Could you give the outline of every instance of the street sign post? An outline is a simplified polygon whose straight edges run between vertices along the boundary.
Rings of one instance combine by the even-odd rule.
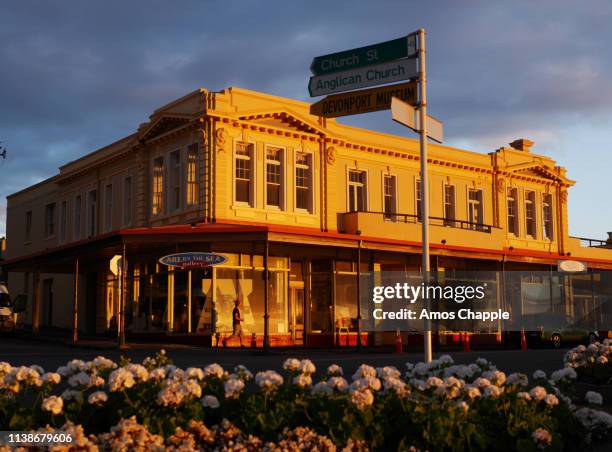
[[[417,68],[415,59],[404,59],[380,64],[372,66],[368,66],[346,71],[311,77],[309,84],[309,92],[311,97],[337,93],[355,90],[362,88],[408,80],[417,76]]]
[[[420,124],[420,113],[418,109],[394,96],[391,102],[392,119],[397,122],[419,133],[421,129]],[[428,124],[427,137],[439,143],[442,143],[444,135],[443,130],[443,123],[435,118],[428,115],[427,118]]]
[[[344,71],[357,68],[391,61],[403,58],[412,57],[416,56],[416,34],[413,33],[408,36],[368,46],[316,57],[312,61],[310,69],[313,75],[323,75],[335,72]]]
[[[412,105],[416,105],[417,101],[417,83],[406,83],[369,89],[329,96],[316,103],[311,105],[310,110],[311,114],[323,117],[332,118],[389,109],[392,104],[392,98],[400,99]]]

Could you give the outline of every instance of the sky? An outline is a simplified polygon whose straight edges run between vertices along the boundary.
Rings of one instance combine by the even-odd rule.
[[[157,107],[201,87],[216,91],[235,86],[308,101],[309,65],[316,56],[401,37],[422,27],[427,31],[428,113],[445,122],[445,144],[485,153],[493,151],[520,137],[536,142],[531,151],[552,157],[568,169],[568,176],[578,182],[569,192],[570,235],[604,239],[612,228],[612,206],[607,186],[612,170],[612,1],[547,0],[502,2],[461,0],[437,1],[259,1],[249,0],[201,1],[38,1],[5,2],[0,10],[0,141],[8,151],[6,161],[0,161],[0,236],[5,230],[6,196],[57,173],[59,166],[133,132]],[[410,132],[392,122],[388,111],[349,117],[340,122],[408,136]]]

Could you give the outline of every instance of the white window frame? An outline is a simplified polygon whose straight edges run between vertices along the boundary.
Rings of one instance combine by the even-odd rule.
[[[551,242],[555,240],[555,224],[554,217],[555,219],[554,210],[554,196],[550,193],[542,193],[541,198],[542,228],[542,239],[545,240],[551,241]],[[551,231],[550,236],[547,235],[546,230],[546,223],[545,212],[544,208],[545,204],[548,204],[550,209],[550,219]],[[550,203],[545,203],[545,197],[549,197]]]
[[[314,213],[314,189],[315,185],[314,181],[315,175],[314,167],[315,161],[313,152],[302,150],[296,150],[294,153],[294,165],[295,163],[294,172],[294,210],[297,212]],[[307,209],[301,208],[297,206],[297,194],[298,190],[297,185],[297,170],[304,164],[298,164],[297,161],[298,154],[302,154],[307,156],[309,161],[309,186],[308,207]]]
[[[56,201],[51,203],[45,204],[44,213],[44,233],[45,239],[53,238],[56,235],[57,227],[55,219],[57,205]],[[49,223],[48,210],[51,206],[52,210],[52,214],[51,223]],[[52,228],[52,232],[48,230]]]
[[[200,147],[197,142],[187,146],[185,154],[185,206],[191,208],[198,205],[199,197],[199,169]],[[193,199],[190,199],[189,173],[190,155],[192,149],[195,149],[195,161],[194,178],[195,176],[193,191]]]
[[[510,234],[516,237],[520,236],[520,217],[519,212],[520,196],[518,188],[514,187],[508,187],[506,190],[506,226],[508,234]],[[510,228],[509,201],[511,198],[514,202],[514,219],[513,226],[515,231],[511,233]],[[512,196],[507,195],[509,191],[512,192]]]
[[[134,178],[130,175],[126,175],[123,179],[123,194],[122,205],[123,209],[122,216],[122,225],[127,228],[133,224],[134,210]],[[128,199],[127,183],[128,179],[130,182],[130,188],[129,197]],[[129,219],[126,214],[129,212]]]
[[[180,148],[169,152],[168,155],[168,172],[167,176],[168,180],[167,201],[167,212],[170,214],[182,211],[183,203],[183,153]],[[177,165],[174,159],[177,154],[179,160]],[[178,188],[178,194],[175,192]]]
[[[397,221],[398,207],[399,206],[398,199],[398,176],[394,173],[384,172],[382,173],[381,182],[382,206],[383,217],[387,221]],[[385,181],[387,177],[393,178],[394,182],[392,198],[393,202],[393,212],[386,213],[385,209],[386,204],[385,201],[386,196],[385,189]]]
[[[86,210],[86,238],[95,237],[98,233],[99,214],[98,209],[99,198],[100,194],[99,194],[97,189],[92,189],[87,191]],[[95,205],[93,205],[93,209],[92,211],[91,198],[91,194],[95,192],[96,198]],[[93,217],[89,214],[93,212]]]
[[[68,234],[67,235],[68,221],[68,201],[63,199],[60,203],[59,222],[59,242],[64,244],[67,240]]]
[[[467,219],[470,224],[470,228],[475,230],[479,230],[478,224],[483,225],[485,222],[484,189],[473,186],[468,185],[466,191],[467,218]],[[470,191],[480,192],[481,194],[479,204],[481,215],[481,220],[480,222],[472,220],[472,216],[470,212],[472,203],[470,199]]]
[[[77,241],[81,239],[82,227],[83,198],[82,193],[77,193],[74,197],[74,209],[73,236],[73,240]],[[79,208],[77,210],[77,199],[80,199],[78,204]]]
[[[151,217],[156,218],[162,216],[165,212],[166,204],[166,193],[167,177],[166,155],[157,155],[152,160],[151,173],[151,208],[150,213]],[[160,174],[162,178],[161,183],[161,192],[158,199],[156,188],[156,162],[161,160],[162,166]],[[155,211],[155,207],[156,199],[160,200],[159,201],[158,211]]]
[[[537,240],[538,236],[538,223],[537,218],[538,212],[537,199],[537,195],[535,190],[524,190],[523,201],[525,213],[525,237]],[[533,195],[533,200],[529,200],[529,202],[533,204],[533,234],[530,234],[528,224],[528,197],[529,193]]]
[[[279,210],[283,211],[286,210],[286,173],[287,151],[286,147],[268,144],[264,146],[264,205],[266,209]],[[280,151],[280,161],[277,166],[280,168],[280,175],[279,200],[279,206],[268,204],[267,194],[268,184],[267,176],[268,160],[267,150],[272,149]]]
[[[421,200],[422,196],[423,189],[419,190],[419,186],[422,182],[418,176],[414,178],[414,183],[413,187],[414,191],[414,202],[415,200],[414,209],[414,214],[417,222],[422,222],[422,211],[420,216],[418,211],[421,210],[422,204]]]
[[[109,182],[104,185],[104,232],[110,232],[113,228],[114,191],[114,186],[112,182]],[[109,186],[110,188],[110,197],[109,194]]]
[[[256,195],[255,190],[257,178],[256,158],[257,152],[257,147],[255,142],[251,141],[234,140],[232,159],[232,185],[233,201],[234,205],[242,207],[255,207]],[[249,201],[238,201],[237,198],[236,181],[237,183],[236,174],[237,167],[236,163],[238,159],[247,160],[244,156],[237,154],[237,148],[239,144],[245,144],[250,146],[250,171],[249,194]]]
[[[455,226],[457,219],[457,185],[452,183],[443,182],[442,189],[442,209],[444,221],[444,226]],[[452,187],[453,191],[452,204],[451,203],[453,216],[452,218],[448,218],[446,214],[446,208],[447,204],[446,199],[446,191],[447,187]]]
[[[368,170],[355,167],[347,167],[346,172],[346,211],[351,213],[350,206],[350,188],[351,184],[350,177],[350,171],[357,171],[365,174],[365,180],[363,194],[364,192],[364,210],[365,212],[369,211],[369,192],[368,187],[370,178]],[[354,212],[361,212],[361,210],[357,210]]]

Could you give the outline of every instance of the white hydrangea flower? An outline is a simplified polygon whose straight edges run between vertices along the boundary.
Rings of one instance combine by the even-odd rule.
[[[441,364],[444,365],[450,365],[454,363],[454,362],[453,358],[449,355],[448,354],[444,354],[439,357],[437,361]]]
[[[552,435],[546,430],[542,428],[539,428],[532,433],[532,439],[539,449],[544,449],[548,447],[552,444]]]
[[[235,377],[240,379],[244,381],[249,381],[253,379],[253,375],[252,373],[246,366],[242,365],[237,365],[234,369],[234,371]]]
[[[328,382],[322,381],[313,386],[311,390],[312,393],[316,395],[330,395],[334,392],[332,387],[328,385]]]
[[[384,379],[383,386],[386,392],[392,392],[401,397],[407,395],[410,391],[405,382],[398,378],[389,377]]]
[[[542,370],[536,370],[533,374],[533,379],[537,380],[538,379],[546,379],[547,377],[546,373]]]
[[[427,379],[427,386],[431,388],[435,388],[444,386],[444,381],[438,377],[432,376]]]
[[[529,393],[525,392],[519,392],[516,394],[517,398],[522,399],[529,401],[532,400],[532,399]]]
[[[483,377],[479,377],[474,380],[473,384],[478,387],[482,389],[483,388],[485,388],[492,385],[489,379]]]
[[[477,398],[481,396],[481,392],[479,388],[475,386],[467,385],[463,388],[464,393],[472,400]]]
[[[209,408],[214,409],[219,408],[220,404],[218,399],[215,396],[211,395],[207,395],[202,398],[202,404],[205,408]]]
[[[152,370],[149,375],[150,379],[157,381],[163,380],[166,376],[166,371],[163,367],[159,367]]]
[[[506,380],[506,385],[514,385],[523,386],[523,387],[528,385],[528,376],[522,373],[513,373],[509,375],[508,376]]]
[[[376,368],[377,376],[382,379],[389,378],[395,378],[397,379],[401,377],[401,373],[400,372],[396,367],[392,366],[386,366],[384,367],[380,367]]]
[[[347,380],[342,377],[338,376],[333,376],[328,379],[327,383],[328,387],[332,390],[336,390],[340,392],[345,392],[348,390],[349,386]]]
[[[90,368],[94,368],[98,370],[115,369],[118,367],[116,363],[111,360],[106,358],[102,356],[98,356],[95,358],[89,363],[88,363]]]
[[[193,397],[200,398],[202,394],[202,389],[200,385],[197,380],[193,379],[189,379],[183,382],[183,386],[188,395]]]
[[[316,371],[316,367],[312,361],[308,359],[304,359],[300,361],[299,367],[299,371],[304,374],[307,375],[311,375],[315,373]]]
[[[376,377],[377,373],[375,368],[371,366],[365,364],[361,364],[352,377],[353,380],[357,380],[364,377]]]
[[[49,372],[42,375],[42,380],[45,382],[55,384],[59,384],[61,380],[61,377],[59,373],[51,372]]]
[[[351,403],[353,403],[359,410],[363,410],[365,407],[370,406],[374,403],[374,397],[372,393],[369,389],[365,389],[361,390],[356,390],[351,392],[350,397]]]
[[[374,391],[380,390],[382,386],[381,382],[378,378],[370,376],[366,376],[361,378],[360,378],[353,381],[350,386],[351,390],[355,390],[370,389]]]
[[[64,391],[63,391],[61,395],[61,398],[66,401],[74,400],[75,402],[79,403],[83,402],[83,394],[82,392],[77,390],[68,389]]]
[[[108,383],[110,391],[113,392],[119,391],[124,389],[128,389],[134,386],[136,382],[132,373],[128,371],[124,368],[118,368],[111,373],[108,380]]]
[[[541,386],[535,386],[529,391],[529,395],[533,398],[537,400],[543,400],[547,394],[547,393],[545,388]]]
[[[92,393],[91,393],[88,398],[88,403],[90,404],[94,404],[103,403],[107,401],[108,397],[106,393],[102,391],[97,391]]]
[[[304,374],[299,374],[293,378],[293,384],[301,388],[304,388],[312,385],[312,379],[310,375]]]
[[[590,404],[602,405],[603,403],[603,398],[601,394],[597,392],[593,391],[587,391],[585,395],[585,401]]]
[[[1,377],[7,374],[12,371],[12,365],[11,367],[10,363],[2,361],[1,363],[0,361],[0,377]]]
[[[459,401],[456,406],[465,413],[467,413],[469,409],[469,406],[467,402],[463,401]]]
[[[245,386],[245,383],[241,379],[235,378],[230,378],[225,382],[224,387],[225,393],[225,397],[229,399],[232,398],[238,398]]]
[[[330,376],[343,376],[343,368],[340,366],[336,364],[331,364],[327,369],[327,375]]]
[[[69,385],[73,387],[84,386],[89,386],[90,382],[90,376],[86,373],[82,371],[69,377],[68,382]]]
[[[494,397],[492,398],[498,397],[501,395],[502,391],[500,387],[494,385],[490,385],[490,386],[485,387],[483,393],[484,397]]]
[[[300,366],[300,360],[299,360],[295,358],[289,358],[284,361],[283,365],[283,369],[290,372],[296,372],[299,370]]]
[[[559,400],[556,395],[551,394],[547,394],[544,398],[544,402],[549,406],[555,406],[559,404]]]
[[[63,401],[61,397],[55,396],[50,396],[44,399],[41,406],[42,410],[50,412],[54,415],[57,415],[61,413],[63,408]]]
[[[556,383],[563,381],[569,381],[577,379],[577,374],[573,367],[566,367],[555,371],[551,375],[551,380]]]
[[[599,430],[607,431],[612,428],[612,415],[605,412],[584,407],[574,411],[574,416],[588,431]]]
[[[202,369],[194,367],[190,367],[186,370],[186,374],[188,378],[192,379],[203,380],[204,378],[204,372]]]
[[[265,390],[275,390],[284,383],[283,377],[276,372],[271,370],[266,371],[257,373],[255,379],[256,384],[261,388]]]
[[[224,374],[224,370],[223,369],[219,364],[214,363],[209,365],[204,368],[204,373],[205,377],[211,377],[222,378]]]

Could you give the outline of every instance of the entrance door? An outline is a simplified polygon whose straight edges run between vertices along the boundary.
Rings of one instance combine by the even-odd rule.
[[[290,285],[289,328],[291,334],[291,338],[294,345],[304,345],[304,285],[303,281],[289,283]]]

